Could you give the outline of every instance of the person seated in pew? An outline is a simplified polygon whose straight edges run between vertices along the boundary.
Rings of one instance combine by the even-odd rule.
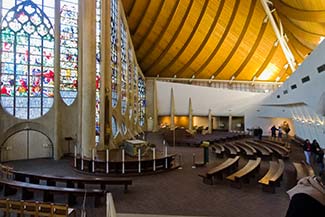
[[[325,211],[325,173],[323,173],[322,176],[313,176],[305,177],[299,180],[296,186],[291,189],[287,192],[290,198],[289,206],[286,213],[286,217],[311,217],[309,216],[318,217],[324,217]]]

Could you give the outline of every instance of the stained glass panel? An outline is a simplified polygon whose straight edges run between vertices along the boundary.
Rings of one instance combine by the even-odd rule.
[[[118,127],[116,120],[114,116],[112,116],[112,133],[113,137],[116,137],[117,136],[119,132]]]
[[[127,45],[128,47],[127,40],[127,35],[125,27],[122,21],[121,24],[121,53],[120,51],[121,57],[121,111],[122,115],[124,115],[126,111],[127,107],[127,83],[128,77],[127,79],[128,73],[127,54]]]
[[[111,84],[112,98],[112,107],[115,108],[118,102],[118,61],[117,52],[118,40],[117,36],[118,26],[118,0],[111,0],[110,2],[111,22],[111,61],[112,79]]]
[[[140,126],[144,126],[145,118],[145,109],[146,105],[145,96],[145,88],[144,81],[142,77],[139,77],[138,82],[138,94],[139,112],[139,124]]]
[[[133,111],[133,101],[132,97],[133,97],[132,93],[134,93],[132,84],[133,78],[132,80],[133,64],[133,54],[131,49],[129,49],[128,56],[128,93],[129,115],[129,119],[133,118],[132,117]]]
[[[133,87],[134,101],[134,107],[133,105],[134,111],[134,115],[133,113],[134,119],[134,124],[136,124],[138,119],[138,90],[137,92],[138,88],[138,76],[137,67],[138,66],[134,65],[133,83]]]
[[[68,106],[72,104],[76,98],[77,94],[78,78],[78,0],[61,0],[60,13],[61,17],[60,18],[61,27],[60,36],[60,64],[61,68],[60,79],[60,93],[63,100]]]
[[[96,128],[96,135],[100,135],[100,85],[101,73],[100,69],[101,55],[101,51],[100,47],[101,43],[101,35],[100,37],[101,29],[101,0],[96,0],[96,114],[95,118]]]
[[[1,10],[2,14],[1,41],[1,47],[2,51],[1,58],[1,105],[7,112],[18,118],[25,119],[32,119],[37,118],[45,114],[52,107],[53,103],[54,71],[54,39],[52,22],[54,19],[54,1],[47,1],[46,13],[44,13],[44,1],[39,2],[27,1],[3,1]],[[52,15],[48,17],[47,13]]]

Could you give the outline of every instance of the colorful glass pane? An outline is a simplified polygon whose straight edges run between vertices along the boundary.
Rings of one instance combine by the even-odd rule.
[[[118,26],[118,0],[111,0],[110,2],[111,22],[111,59],[112,79],[111,83],[112,99],[112,107],[115,108],[118,102],[118,59],[117,54],[118,40],[117,36]]]
[[[118,135],[119,131],[118,126],[116,120],[114,116],[112,116],[112,133],[113,137],[116,137]]]
[[[133,111],[133,101],[132,99],[134,91],[132,91],[133,89],[132,85],[133,79],[132,80],[133,64],[133,54],[131,49],[129,49],[128,56],[128,87],[128,94],[129,102],[128,100],[129,114],[129,119],[133,118],[132,117]]]
[[[138,88],[138,76],[137,67],[135,63],[134,67],[133,82],[133,86],[134,102],[134,107],[133,105],[134,111],[134,115],[133,113],[134,119],[134,124],[136,124],[138,119],[138,90],[137,92]]]
[[[100,84],[101,74],[100,70],[101,52],[100,46],[101,42],[101,35],[100,37],[101,29],[101,0],[97,0],[96,3],[96,113],[95,117],[96,129],[96,135],[100,135]]]
[[[127,52],[127,45],[128,47],[127,40],[127,35],[125,27],[122,21],[121,24],[121,53],[120,51],[121,57],[121,112],[123,116],[126,112],[127,108],[127,91],[128,73]]]
[[[146,105],[145,96],[145,86],[144,81],[142,77],[139,77],[138,82],[138,94],[139,112],[139,124],[140,126],[144,126],[145,118],[145,109]]]
[[[60,37],[60,65],[61,69],[60,78],[60,93],[63,100],[67,105],[71,105],[75,100],[77,95],[78,77],[78,0],[71,0],[67,1],[65,0],[61,0],[60,15],[60,22],[61,26]]]
[[[2,5],[1,12],[4,16],[1,20],[2,24],[1,29],[1,47],[2,51],[1,56],[1,105],[7,112],[18,118],[25,119],[32,119],[40,117],[49,111],[53,104],[54,72],[54,39],[52,22],[54,19],[50,17],[43,11],[44,7],[43,2],[21,1],[4,1]],[[54,14],[54,1],[47,1],[47,11]]]

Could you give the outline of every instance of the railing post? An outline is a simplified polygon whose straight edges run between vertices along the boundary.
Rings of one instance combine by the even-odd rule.
[[[77,165],[77,147],[78,146],[74,145],[74,166],[76,169]]]
[[[106,172],[108,175],[109,171],[109,149],[106,149]]]
[[[122,174],[126,173],[125,172],[125,151],[126,150],[122,149]]]
[[[154,158],[156,158],[155,154],[156,156],[155,148],[152,148],[152,153],[153,151],[152,155],[153,153],[153,171],[156,171],[156,159]]]
[[[138,173],[141,173],[141,148],[138,148]]]
[[[92,171],[94,174],[95,170],[95,150],[93,147],[92,152]]]
[[[168,155],[167,150],[167,145],[165,145],[165,167],[167,170],[168,166],[168,157],[167,159]],[[165,141],[165,140],[164,139],[164,141]]]
[[[193,153],[192,160],[192,168],[196,168],[195,161],[195,157],[196,159],[195,153]]]

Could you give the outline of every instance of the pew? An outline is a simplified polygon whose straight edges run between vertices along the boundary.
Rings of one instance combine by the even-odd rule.
[[[283,174],[285,166],[284,163],[285,162],[281,159],[279,159],[277,163],[277,161],[272,161],[268,162],[270,163],[269,169],[265,175],[258,181],[261,185],[262,183],[262,190],[266,192],[276,193],[275,192],[275,188],[276,186],[280,186],[280,182],[282,179]]]
[[[273,153],[277,154],[279,158],[286,159],[289,157],[289,150],[286,148],[282,146],[277,144],[273,144],[268,142],[266,142],[262,140],[254,140],[255,143],[259,143],[261,145],[265,147],[267,147],[273,150]]]
[[[250,159],[254,159],[256,158],[255,156],[257,153],[256,149],[248,144],[240,142],[235,142],[234,144],[238,147],[244,151],[246,157]]]
[[[269,148],[267,146],[263,146],[257,143],[252,142],[248,140],[244,142],[250,145],[256,149],[257,151],[259,156],[266,159],[271,159],[273,151]]]
[[[41,174],[37,174],[29,172],[13,170],[11,171],[14,177],[14,180],[19,181],[26,182],[28,177],[30,183],[36,184],[40,184],[40,180],[44,180],[48,186],[56,186],[56,183],[59,182],[65,183],[67,188],[75,188],[76,186],[79,188],[85,188],[85,184],[95,184],[100,185],[102,190],[105,190],[107,185],[123,185],[124,187],[124,192],[128,192],[128,185],[132,185],[132,179],[126,178],[122,178],[100,177],[89,177],[91,176],[85,177],[86,176],[78,177],[61,176],[53,175]]]
[[[212,151],[216,154],[217,157],[222,157],[223,155],[223,153],[225,150],[224,146],[220,144],[212,144],[211,147]]]
[[[76,217],[76,213],[75,209],[71,208],[69,208],[67,204],[48,203],[36,201],[13,200],[11,199],[0,199],[0,210],[3,212],[4,216],[11,216],[11,214],[16,214],[22,216],[40,216],[67,217],[71,216]]]
[[[302,178],[308,176],[314,176],[315,174],[313,169],[310,165],[306,164],[303,160],[301,163],[295,162],[293,162],[294,168],[295,166],[296,176],[296,181],[298,181]]]
[[[233,157],[240,153],[240,149],[236,146],[232,144],[228,143],[227,143],[224,145],[225,149],[229,150],[227,152],[229,156]]]
[[[4,188],[4,196],[12,195],[17,193],[17,190],[21,190],[21,200],[28,200],[33,198],[35,192],[42,192],[43,196],[43,202],[54,202],[54,194],[61,194],[68,195],[68,201],[69,205],[74,205],[76,201],[76,196],[84,196],[86,192],[87,196],[93,196],[95,199],[95,208],[100,204],[100,199],[105,195],[105,191],[100,189],[89,189],[71,188],[52,186],[41,185],[24,182],[19,181],[11,180],[4,178],[0,178],[0,183]]]
[[[205,173],[200,173],[199,176],[203,178],[203,182],[206,183],[210,184],[214,184],[215,179],[216,177],[220,179],[224,178],[223,177],[223,173],[228,171],[230,172],[234,170],[234,169],[238,167],[238,162],[240,158],[240,156],[237,156],[233,158],[228,158],[227,160],[216,166],[211,168]]]
[[[239,170],[230,175],[225,178],[231,181],[231,186],[238,188],[241,188],[241,182],[242,180],[248,183],[249,181],[249,177],[254,175],[255,172],[259,170],[260,165],[261,161],[261,158],[258,157],[256,160],[249,160],[245,166]]]

